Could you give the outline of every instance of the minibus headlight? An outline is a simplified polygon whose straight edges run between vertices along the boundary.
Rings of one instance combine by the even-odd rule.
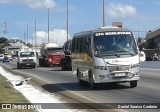
[[[105,66],[94,66],[95,69],[103,70],[107,70],[107,67]]]
[[[130,78],[134,76],[134,74],[130,73],[129,72],[128,77],[130,77]]]
[[[131,68],[135,68],[140,66],[139,62],[138,64],[135,64],[131,65]]]

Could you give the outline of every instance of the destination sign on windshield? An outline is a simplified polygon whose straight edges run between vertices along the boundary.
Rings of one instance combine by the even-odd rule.
[[[130,35],[132,33],[130,32],[102,32],[98,33],[95,33],[95,36],[99,36],[112,35]]]

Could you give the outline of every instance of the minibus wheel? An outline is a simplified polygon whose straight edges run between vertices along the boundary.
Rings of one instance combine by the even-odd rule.
[[[89,72],[89,85],[91,89],[96,89],[96,86],[94,82],[93,75],[92,76],[91,72]]]
[[[77,70],[77,75],[78,83],[80,86],[83,85],[83,82],[82,82],[79,70]]]
[[[31,66],[31,68],[36,68],[36,65],[32,65],[34,66]]]
[[[130,81],[130,87],[132,88],[137,86],[137,81]]]

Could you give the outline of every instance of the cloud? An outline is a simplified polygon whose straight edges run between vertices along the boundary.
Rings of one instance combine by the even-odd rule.
[[[55,3],[53,0],[0,0],[0,4],[19,4],[26,5],[31,8],[38,9],[46,7],[46,8],[50,8],[50,7],[54,8],[56,4]]]
[[[106,13],[107,11],[107,15],[111,18],[122,18],[131,17],[136,15],[136,8],[130,5],[126,5],[122,4],[118,3],[120,4],[115,4],[111,3],[108,7]]]
[[[67,36],[67,31],[63,29],[54,29],[52,32],[51,30],[49,34],[51,35],[49,35],[50,39],[49,37],[50,42],[58,44],[60,46],[61,46],[65,43],[63,42],[66,42],[66,37],[67,39],[66,34]],[[37,31],[36,35],[37,33],[37,44],[47,43],[48,41],[48,33],[44,31]],[[35,34],[33,34],[33,37],[35,37]],[[69,37],[70,39],[70,36]]]

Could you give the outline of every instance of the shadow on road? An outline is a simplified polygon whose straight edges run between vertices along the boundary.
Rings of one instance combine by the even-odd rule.
[[[99,91],[104,90],[113,90],[124,89],[128,89],[131,87],[128,85],[124,85],[115,83],[99,84],[96,85],[96,89],[93,90],[89,88],[89,87],[88,83],[86,83],[84,82],[83,86],[79,86],[77,82],[73,83],[66,83],[50,84],[42,85],[42,88],[46,90],[51,93],[65,91],[94,91],[101,90]]]
[[[53,70],[48,70],[51,71],[63,71],[60,69],[55,69]],[[70,70],[62,70],[65,71],[72,71]]]
[[[19,69],[15,67],[16,68],[11,68],[14,70],[25,69],[32,69],[34,68],[28,67],[19,68]]]

